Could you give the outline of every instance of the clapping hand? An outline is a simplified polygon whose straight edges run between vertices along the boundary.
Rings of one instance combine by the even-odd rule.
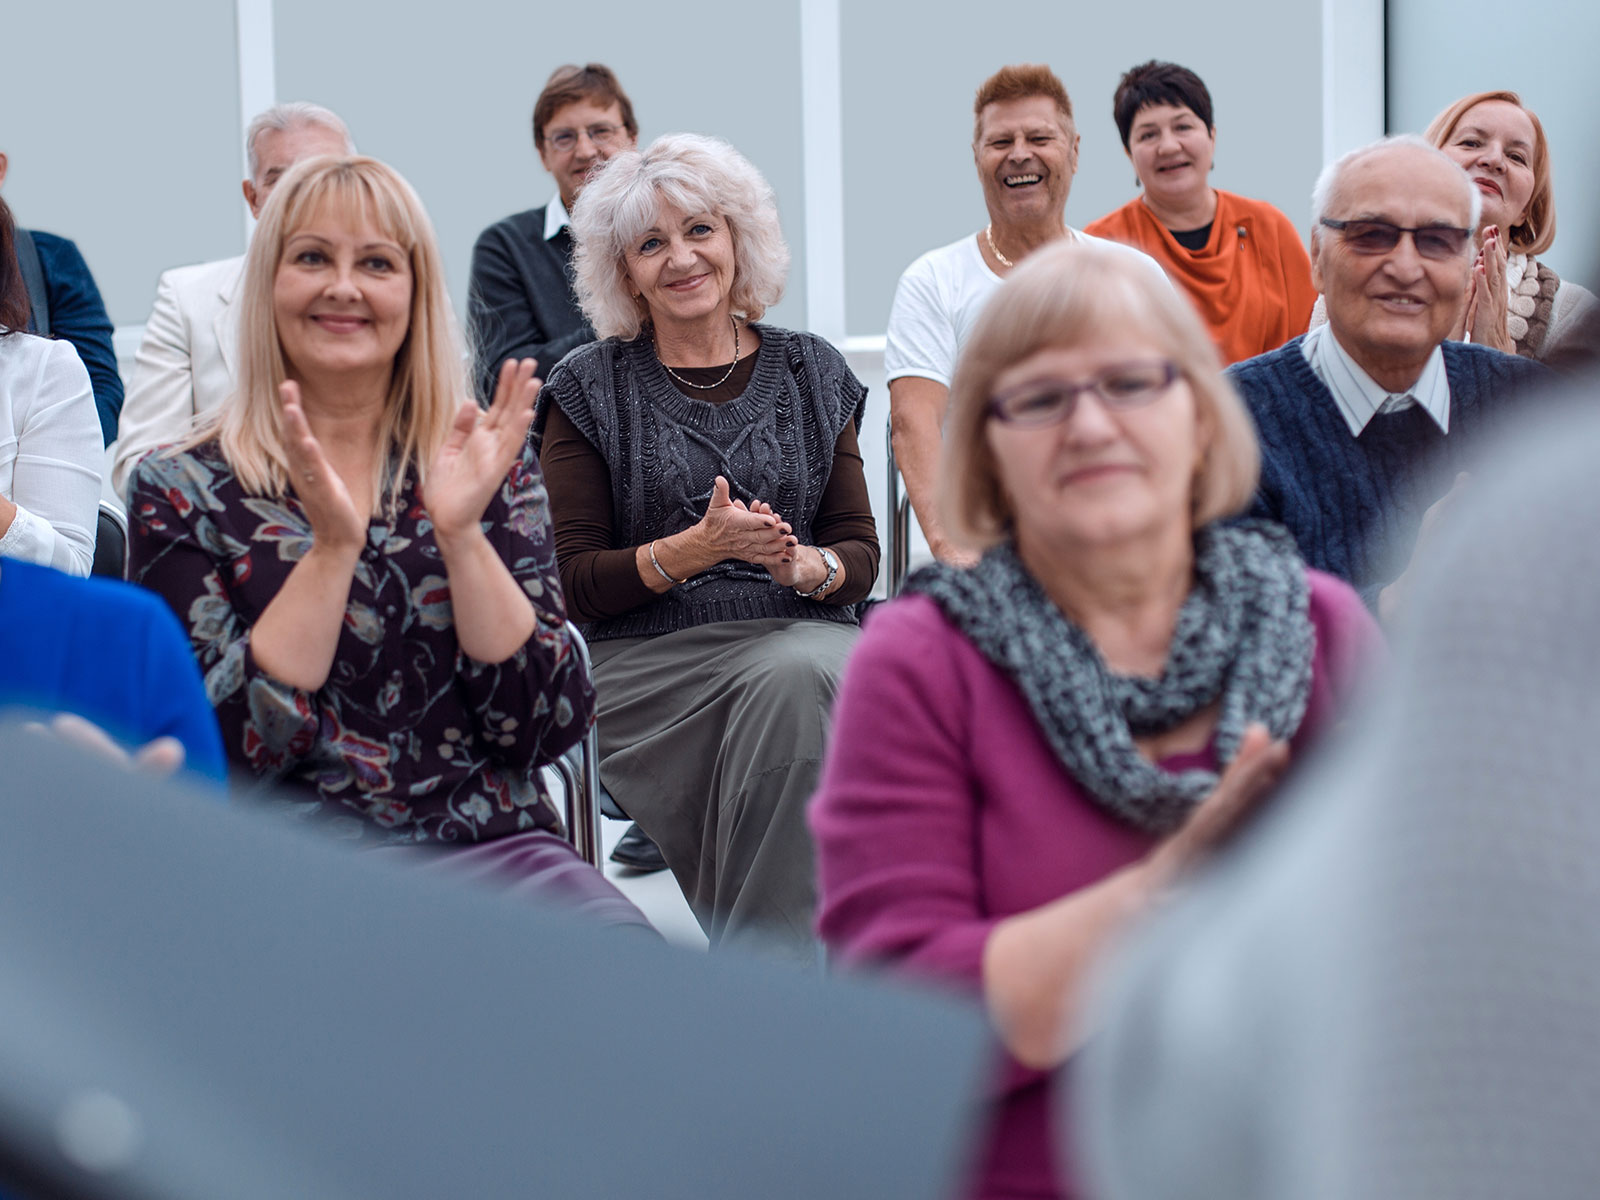
[[[1470,332],[1471,342],[1510,353],[1515,351],[1514,343],[1508,331],[1508,290],[1506,281],[1508,252],[1497,226],[1489,225],[1484,229],[1480,249],[1472,270],[1466,307],[1460,330]]]
[[[781,527],[787,534],[780,553],[774,558],[770,556],[762,562],[775,582],[783,586],[793,588],[808,584],[802,591],[818,586],[827,575],[827,566],[815,552],[802,548],[787,523],[781,522],[781,518],[767,502],[756,500],[749,505],[750,511],[764,515],[769,515],[780,521]],[[821,575],[815,573],[819,566]]]
[[[1196,807],[1182,826],[1165,841],[1150,859],[1158,879],[1167,884],[1232,837],[1254,812],[1283,776],[1290,760],[1287,743],[1274,739],[1264,726],[1254,723],[1245,730],[1236,753],[1208,797]]]
[[[519,361],[508,359],[501,368],[493,402],[486,412],[470,401],[460,406],[448,437],[428,467],[423,502],[434,526],[435,536],[442,542],[475,533],[489,502],[523,452],[541,381],[533,376],[537,362],[530,358]]]
[[[779,563],[796,544],[791,527],[759,500],[754,507],[732,498],[726,478],[719,475],[714,480],[713,491],[705,514],[695,530],[708,553],[716,554],[716,561],[731,558],[764,566]]]
[[[298,385],[291,380],[280,384],[284,429],[284,448],[291,476],[290,482],[311,526],[314,546],[327,550],[359,551],[366,544],[367,521],[358,510],[343,480],[327,459],[310,427],[303,409]]]

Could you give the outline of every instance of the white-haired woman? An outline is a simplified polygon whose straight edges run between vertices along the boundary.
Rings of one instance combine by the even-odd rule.
[[[788,261],[771,189],[752,165],[723,141],[675,134],[609,160],[587,183],[573,212],[577,296],[601,340],[571,353],[548,377],[534,422],[550,491],[562,585],[593,647],[603,778],[620,803],[659,846],[713,944],[749,936],[793,958],[812,962],[813,860],[803,812],[816,778],[836,679],[857,631],[856,607],[876,578],[878,550],[856,438],[866,390],[826,340],[755,323],[782,292]]]
[[[1338,710],[1376,637],[1374,621],[1347,584],[1307,569],[1277,526],[1221,523],[1250,501],[1259,460],[1248,415],[1222,376],[1209,334],[1190,304],[1104,248],[1063,243],[1033,254],[993,296],[956,366],[944,464],[946,529],[984,557],[969,571],[936,564],[912,576],[905,595],[875,615],[852,659],[835,708],[835,733],[811,816],[819,853],[820,931],[846,961],[891,961],[978,993],[1011,1057],[999,1088],[999,1112],[973,1190],[984,1197],[1074,1195],[1070,1170],[1054,1163],[1051,1075],[1084,1034],[1073,1020],[1087,963],[1114,931],[1237,821]]]
[[[369,842],[450,846],[453,861],[540,891],[570,896],[610,919],[642,923],[642,917],[551,831],[559,822],[537,784],[537,765],[578,741],[591,715],[593,690],[565,628],[544,490],[525,438],[537,389],[531,360],[504,364],[493,406],[484,414],[473,401],[432,230],[414,191],[393,170],[372,159],[322,157],[299,163],[277,186],[251,244],[243,284],[239,392],[181,446],[147,456],[134,471],[131,500],[131,575],[166,598],[188,627],[232,762],[305,800],[308,811]]]

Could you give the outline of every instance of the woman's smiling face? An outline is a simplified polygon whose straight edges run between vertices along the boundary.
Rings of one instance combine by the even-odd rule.
[[[1483,224],[1497,224],[1504,232],[1524,221],[1535,185],[1535,131],[1529,114],[1517,105],[1501,100],[1487,100],[1473,106],[1457,122],[1441,149],[1463,167],[1483,195]]]
[[[1189,107],[1154,103],[1138,110],[1130,128],[1128,153],[1148,197],[1160,203],[1175,206],[1191,201],[1209,187],[1208,179],[1215,148],[1215,135]]]
[[[279,339],[292,373],[301,379],[322,375],[390,369],[409,329],[413,287],[409,254],[388,235],[369,224],[364,216],[337,211],[325,203],[285,239],[273,286],[273,304]]]
[[[712,320],[724,323],[729,317],[736,266],[732,232],[725,218],[712,212],[687,213],[662,203],[653,224],[624,252],[624,264],[633,293],[643,301],[653,322],[683,325]]]

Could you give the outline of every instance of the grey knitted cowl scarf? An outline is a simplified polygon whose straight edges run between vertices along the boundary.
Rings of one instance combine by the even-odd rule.
[[[1252,521],[1205,527],[1195,535],[1195,585],[1181,607],[1165,667],[1157,679],[1112,674],[1089,637],[1064,614],[1022,564],[1011,542],[994,547],[970,570],[934,564],[912,574],[905,591],[929,596],[983,656],[1015,682],[1063,766],[1100,807],[1137,828],[1161,835],[1176,829],[1217,784],[1218,774],[1201,768],[1169,773],[1149,762],[1136,749],[1133,738],[1163,733],[1220,699],[1215,748],[1219,764],[1231,763],[1248,724],[1263,723],[1275,738],[1288,740],[1299,727],[1307,705],[1315,640],[1305,568],[1288,533],[1272,523]]]

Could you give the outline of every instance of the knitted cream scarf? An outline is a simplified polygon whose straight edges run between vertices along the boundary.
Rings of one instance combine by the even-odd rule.
[[[1557,274],[1525,253],[1517,252],[1508,256],[1506,277],[1508,290],[1507,331],[1513,341],[1516,353],[1525,357],[1538,357],[1553,316],[1555,294],[1560,282]]]

